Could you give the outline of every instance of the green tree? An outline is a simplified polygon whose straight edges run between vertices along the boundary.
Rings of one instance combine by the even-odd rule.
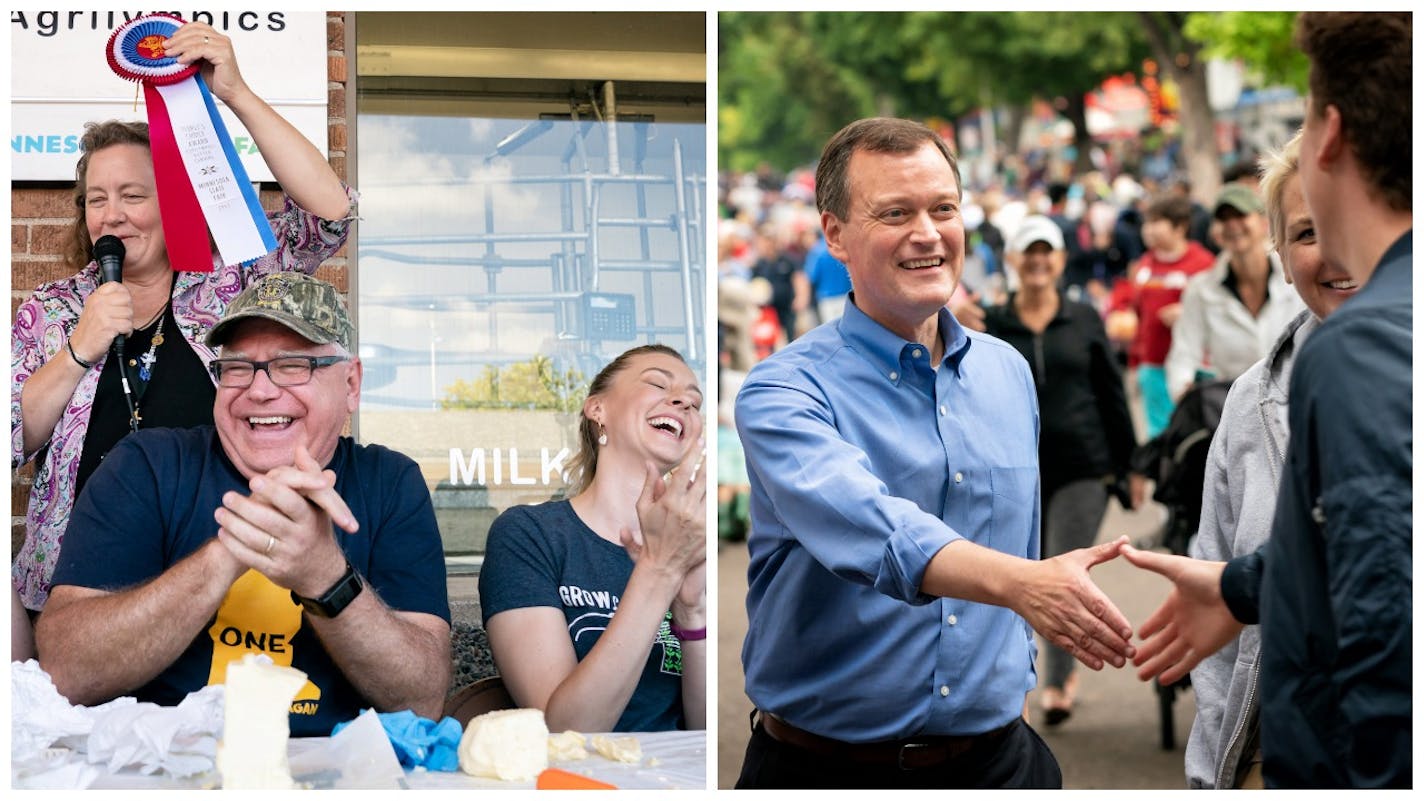
[[[1249,73],[1262,85],[1283,85],[1291,87],[1303,94],[1308,90],[1308,60],[1294,44],[1293,33],[1297,12],[1195,12],[1188,14],[1184,29],[1186,36],[1202,44],[1204,53],[1211,58],[1241,61]]]
[[[1193,194],[1199,201],[1206,203],[1217,194],[1221,184],[1220,157],[1214,134],[1214,114],[1209,104],[1207,89],[1205,59],[1201,43],[1188,37],[1184,31],[1190,14],[1186,12],[1137,12],[1160,67],[1178,86],[1180,94],[1178,118],[1181,125],[1182,151]]]
[[[571,412],[580,409],[589,387],[589,381],[583,373],[571,367],[561,371],[557,370],[550,359],[541,356],[537,357],[539,378],[552,402],[552,409],[562,412]]]
[[[1131,14],[1116,12],[973,12],[963,13],[915,12],[908,15],[901,35],[905,52],[914,53],[905,66],[911,77],[935,77],[942,96],[964,98],[970,107],[987,104],[1026,107],[1036,96],[1049,102],[1074,125],[1078,172],[1092,169],[1089,157],[1091,138],[1086,125],[1086,94],[1109,76],[1137,69],[1148,52],[1147,43]],[[1017,125],[1009,126],[1009,142],[1016,142]]]
[[[1138,24],[1126,13],[1008,12],[926,12],[740,13],[719,15],[719,145],[723,165],[746,170],[762,159],[785,169],[814,159],[825,140],[848,121],[870,114],[954,118],[983,105],[1026,106],[1035,96],[1049,99],[1075,124],[1081,168],[1088,167],[1089,136],[1086,130],[1084,95],[1107,76],[1137,68],[1148,49]]]
[[[822,144],[849,119],[874,113],[874,97],[863,78],[836,61],[818,45],[810,25],[816,15],[805,13],[760,13],[730,12],[719,14],[719,161],[725,168],[748,170],[765,160],[783,170],[816,159]]]
[[[587,390],[587,381],[581,372],[571,368],[559,372],[547,356],[537,355],[527,361],[510,364],[502,368],[487,364],[478,377],[470,381],[462,379],[445,388],[441,409],[532,409],[568,412],[578,408]]]

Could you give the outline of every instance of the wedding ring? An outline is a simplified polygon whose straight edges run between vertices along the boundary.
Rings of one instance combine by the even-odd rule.
[[[276,542],[276,538],[272,535],[269,534],[269,541],[263,553],[265,556],[269,556]]]

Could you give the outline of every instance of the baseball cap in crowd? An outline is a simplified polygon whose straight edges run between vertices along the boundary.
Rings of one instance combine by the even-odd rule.
[[[316,344],[337,343],[350,350],[354,328],[349,318],[344,300],[333,285],[303,273],[291,272],[278,272],[267,275],[250,285],[230,302],[222,319],[211,329],[206,338],[209,347],[222,346],[239,321],[256,318],[270,320],[286,327]]]
[[[1061,229],[1048,217],[1040,215],[1031,215],[1022,220],[1008,243],[1008,249],[1013,252],[1023,253],[1034,243],[1040,241],[1046,242],[1054,251],[1065,250],[1065,245]]]
[[[1256,192],[1246,185],[1238,183],[1233,183],[1225,186],[1218,195],[1213,206],[1213,218],[1224,208],[1229,207],[1242,214],[1264,213],[1265,209],[1263,202]]]

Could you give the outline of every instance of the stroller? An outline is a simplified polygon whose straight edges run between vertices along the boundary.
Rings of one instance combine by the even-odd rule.
[[[1175,408],[1166,428],[1153,439],[1138,447],[1132,458],[1133,470],[1156,481],[1153,499],[1167,507],[1168,515],[1158,543],[1176,555],[1186,555],[1191,537],[1195,535],[1200,522],[1207,456],[1212,438],[1219,424],[1230,381],[1211,380],[1196,384],[1184,394]],[[1161,746],[1165,751],[1175,748],[1173,705],[1177,693],[1190,686],[1190,676],[1186,676],[1176,682],[1165,686],[1154,680],[1159,702]]]

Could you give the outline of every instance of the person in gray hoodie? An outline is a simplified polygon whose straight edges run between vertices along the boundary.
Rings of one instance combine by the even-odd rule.
[[[1188,549],[1192,558],[1219,561],[1254,552],[1270,536],[1289,436],[1286,416],[1290,371],[1300,346],[1317,325],[1358,288],[1342,267],[1329,267],[1318,250],[1312,220],[1301,190],[1298,168],[1301,137],[1299,133],[1280,149],[1262,158],[1262,188],[1274,246],[1288,279],[1308,307],[1289,323],[1268,354],[1234,381],[1208,455],[1200,526]],[[1247,626],[1237,639],[1203,661],[1190,673],[1198,710],[1187,745],[1185,763],[1189,788],[1261,787],[1259,743],[1259,701],[1257,695],[1259,626]]]

